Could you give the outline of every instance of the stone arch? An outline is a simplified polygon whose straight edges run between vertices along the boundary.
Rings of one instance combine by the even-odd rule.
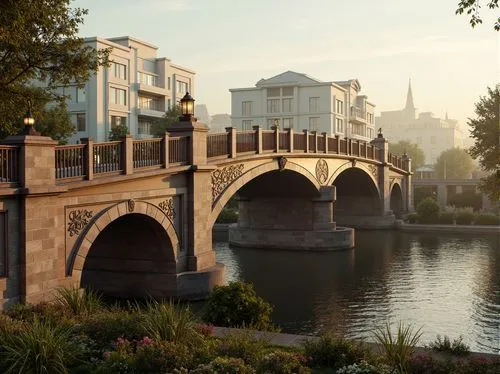
[[[399,218],[403,212],[404,208],[403,194],[403,190],[400,181],[396,179],[394,179],[391,184],[390,189],[390,196],[389,194],[390,202],[390,208],[393,212],[395,216]]]
[[[67,270],[67,275],[72,277],[72,283],[80,285],[84,263],[93,243],[104,229],[121,217],[132,214],[145,216],[161,225],[170,241],[171,248],[173,253],[169,254],[177,261],[180,244],[175,228],[170,220],[160,208],[153,204],[138,200],[127,200],[106,208],[100,212],[80,235],[74,246],[68,261]]]
[[[277,160],[273,160],[257,166],[247,171],[229,185],[221,194],[213,204],[209,222],[209,228],[212,228],[218,216],[226,204],[230,199],[239,189],[252,180],[259,176],[272,171],[280,170]],[[284,170],[293,171],[307,178],[315,187],[319,191],[321,186],[313,174],[305,168],[293,162],[288,158],[284,168]]]
[[[344,171],[353,167],[363,170],[372,181],[377,191],[379,197],[380,199],[380,190],[377,178],[373,174],[369,168],[365,163],[359,162],[354,163],[350,160],[346,160],[346,162],[341,165],[334,171],[329,179],[326,184],[328,185],[332,185],[337,177]]]

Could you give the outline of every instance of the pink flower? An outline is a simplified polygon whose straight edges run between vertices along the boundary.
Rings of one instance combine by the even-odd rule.
[[[142,346],[146,346],[152,344],[153,342],[154,341],[150,338],[146,336],[142,338],[138,343],[138,344]]]
[[[103,356],[105,359],[109,359],[111,356],[111,352],[107,351],[106,350],[103,354]]]

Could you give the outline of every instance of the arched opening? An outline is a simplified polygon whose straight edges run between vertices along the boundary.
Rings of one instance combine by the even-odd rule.
[[[400,218],[403,212],[403,198],[401,189],[399,185],[400,184],[395,183],[392,188],[391,190],[390,199],[390,208],[393,212],[396,217],[396,218]]]
[[[338,175],[333,184],[335,185],[337,197],[335,207],[335,218],[337,223],[346,224],[351,224],[352,220],[351,217],[368,216],[375,216],[380,215],[382,211],[381,200],[377,188],[368,174],[362,169],[352,167],[345,170]]]
[[[81,287],[90,287],[105,294],[118,297],[161,296],[167,296],[176,290],[176,262],[172,244],[167,233],[162,225],[154,219],[146,215],[140,214],[126,214],[113,221],[102,230],[92,244],[84,262],[81,281]]]

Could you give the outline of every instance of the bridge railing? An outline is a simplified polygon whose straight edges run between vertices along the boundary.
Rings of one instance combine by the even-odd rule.
[[[15,146],[0,145],[0,185],[7,185],[14,184],[19,182],[19,148]]]
[[[133,140],[133,168],[135,169],[155,167],[160,167],[163,163],[163,157],[164,157],[162,148],[163,144],[163,138],[152,138],[154,139],[149,139]]]
[[[93,174],[104,174],[121,172],[123,169],[123,161],[124,157],[122,157],[122,141],[110,141],[112,142],[94,143],[93,146]]]
[[[207,137],[207,157],[209,158],[223,156],[228,156],[230,152],[229,147],[229,133],[225,132],[223,133],[209,134]]]
[[[169,165],[184,165],[189,163],[189,136],[181,136],[177,137],[169,137]]]
[[[236,149],[237,153],[257,152],[258,141],[257,136],[257,131],[253,130],[248,130],[244,131],[236,133]]]
[[[86,176],[85,163],[85,149],[86,145],[81,144],[77,145],[71,145],[57,146],[55,150],[55,159],[56,179],[78,178],[82,179]]]

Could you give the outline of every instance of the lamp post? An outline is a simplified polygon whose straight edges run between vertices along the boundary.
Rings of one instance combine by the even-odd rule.
[[[31,105],[29,102],[28,106],[28,110],[24,116],[23,118],[23,122],[25,126],[22,135],[24,135],[39,136],[40,134],[34,129],[35,120],[32,115],[31,109]]]
[[[195,101],[187,91],[184,96],[180,101],[181,112],[182,116],[180,118],[181,121],[191,121],[194,117],[194,101]]]

